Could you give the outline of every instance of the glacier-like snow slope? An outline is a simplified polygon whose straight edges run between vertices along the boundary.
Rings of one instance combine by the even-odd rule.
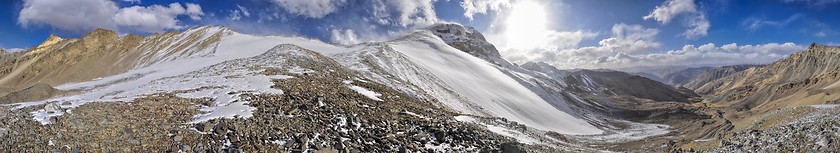
[[[482,112],[489,115],[503,117],[538,129],[555,131],[560,133],[578,135],[599,134],[604,132],[584,120],[557,109],[533,92],[486,61],[463,52],[448,45],[442,40],[428,31],[422,30],[401,39],[387,43],[393,49],[407,56],[412,61],[430,72],[437,78],[444,82],[448,87],[467,99],[476,106],[481,107]],[[438,99],[444,101],[451,99]]]
[[[190,34],[196,32],[195,30],[202,31],[206,35],[212,35],[218,33],[224,34],[216,47],[211,47],[194,54],[201,56],[181,57],[174,59],[164,60],[147,66],[128,71],[128,72],[86,82],[65,84],[56,87],[57,89],[66,90],[80,89],[87,92],[81,94],[63,97],[54,98],[42,101],[21,103],[17,108],[41,104],[51,101],[71,102],[71,105],[62,105],[61,108],[73,108],[91,102],[130,101],[140,96],[163,92],[193,89],[201,87],[220,86],[234,90],[247,90],[258,93],[282,93],[271,87],[270,76],[254,76],[241,78],[227,79],[218,76],[200,75],[183,75],[227,61],[257,56],[280,44],[292,44],[328,55],[351,51],[353,48],[338,47],[315,40],[300,38],[265,36],[255,36],[236,33],[228,29],[220,27],[204,27],[187,30],[183,34]],[[243,105],[245,102],[216,91],[204,91],[204,93],[185,94],[180,96],[189,97],[207,97],[216,99],[215,108],[203,108],[209,114],[197,115],[197,121],[206,120],[210,117],[228,117],[239,116],[246,117],[250,115],[251,107]],[[47,112],[42,109],[32,113],[35,119],[44,124],[49,124],[49,117],[61,115],[66,112]],[[230,69],[219,74],[245,74],[250,72],[243,72],[238,69]],[[147,55],[159,58],[170,58],[164,55]],[[160,54],[171,54],[172,50],[168,52],[156,52]],[[171,79],[176,76],[184,79]],[[175,43],[184,41],[176,40]]]

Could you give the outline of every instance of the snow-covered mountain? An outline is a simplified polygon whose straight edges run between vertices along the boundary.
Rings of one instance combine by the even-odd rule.
[[[196,138],[205,135],[214,140],[210,148],[240,149],[268,145],[305,150],[322,150],[324,146],[343,145],[335,148],[362,151],[386,151],[390,149],[468,151],[505,149],[505,142],[518,142],[536,149],[560,151],[580,151],[605,149],[576,142],[614,142],[637,141],[645,138],[670,133],[669,125],[631,122],[613,112],[630,110],[612,103],[608,95],[584,94],[572,90],[567,80],[573,73],[544,64],[515,65],[501,58],[497,50],[476,30],[456,24],[438,24],[426,29],[421,29],[391,41],[340,46],[305,38],[247,35],[222,27],[199,27],[180,32],[172,32],[147,36],[121,35],[100,28],[79,39],[51,37],[42,44],[10,60],[2,60],[0,85],[0,102],[8,103],[9,117],[31,116],[9,125],[38,123],[47,131],[78,127],[66,125],[74,118],[82,118],[106,112],[89,112],[91,107],[118,107],[102,103],[146,104],[149,99],[164,98],[159,104],[185,100],[184,110],[194,109],[197,113],[180,113],[181,121],[172,124],[183,125],[180,130],[191,129],[173,135],[190,141],[177,140],[195,150],[196,142],[209,141]],[[258,124],[304,124],[299,126],[285,127],[273,134],[243,126]],[[59,138],[38,130],[31,132],[44,138],[34,137],[32,141],[67,144],[67,138]],[[397,142],[389,138],[399,139],[399,143],[382,148],[357,145],[373,143],[371,139]],[[256,132],[264,141],[241,140],[248,132]],[[121,144],[132,145],[140,138],[130,138]],[[410,118],[390,118],[386,116],[408,114]],[[411,122],[408,127],[396,126],[395,122]],[[326,127],[313,131],[308,126]],[[370,113],[385,113],[378,116],[364,115]],[[465,138],[485,138],[492,141]],[[334,129],[338,134],[326,132]],[[354,136],[356,132],[367,136]],[[132,127],[120,127],[133,131]],[[403,143],[414,144],[412,148]],[[302,117],[310,120],[298,121]]]

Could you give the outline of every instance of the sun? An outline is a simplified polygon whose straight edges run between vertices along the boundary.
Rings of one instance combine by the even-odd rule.
[[[546,43],[546,41],[548,31],[546,27],[547,25],[547,15],[543,6],[538,3],[530,1],[524,1],[514,5],[509,15],[505,21],[506,31],[505,33],[509,47],[520,49],[531,49],[540,47]]]

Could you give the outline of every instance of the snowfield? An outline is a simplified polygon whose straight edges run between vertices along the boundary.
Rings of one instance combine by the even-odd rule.
[[[427,70],[446,84],[451,89],[471,102],[475,106],[482,107],[478,110],[489,115],[503,117],[538,129],[554,131],[565,134],[581,135],[598,134],[604,132],[582,119],[573,116],[566,112],[557,109],[534,93],[512,78],[505,74],[488,62],[447,45],[445,42],[428,31],[419,31],[410,36],[399,41],[388,43],[393,49],[407,56],[411,60]],[[442,99],[442,101],[453,100],[448,99]]]

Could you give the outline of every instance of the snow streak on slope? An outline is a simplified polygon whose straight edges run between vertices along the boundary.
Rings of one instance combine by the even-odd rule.
[[[245,92],[268,93],[282,93],[270,88],[271,83],[267,81],[273,78],[285,78],[281,76],[258,76],[253,74],[254,70],[246,69],[245,64],[258,64],[269,65],[265,63],[242,63],[231,65],[225,70],[202,69],[227,61],[257,56],[280,44],[292,44],[312,50],[319,51],[323,54],[334,54],[348,51],[352,48],[338,47],[318,41],[300,38],[276,37],[263,37],[240,34],[218,27],[208,27],[213,29],[192,29],[212,31],[214,33],[205,33],[205,35],[224,34],[216,45],[197,52],[188,48],[183,50],[190,50],[194,56],[165,60],[124,73],[86,82],[61,85],[55,88],[63,90],[72,90],[79,89],[87,92],[77,95],[50,99],[45,101],[22,103],[17,108],[41,104],[50,101],[70,102],[70,105],[62,105],[61,108],[73,108],[89,102],[129,101],[140,96],[163,92],[194,89],[201,87],[225,87],[225,90],[218,90],[204,89],[194,93],[178,95],[186,97],[206,97],[215,98],[216,103],[214,108],[204,108],[210,113],[199,117],[196,121],[205,120],[214,117],[231,117],[237,115],[247,117],[250,113],[250,108],[242,104],[248,103],[237,99],[239,94],[230,95],[222,94],[226,91],[244,90]],[[34,118],[44,124],[49,124],[49,117],[63,114],[63,112],[48,113],[43,110],[33,112]],[[168,51],[159,53],[181,55],[176,52]],[[234,76],[244,74],[238,78],[222,76],[227,75]],[[169,56],[149,55],[161,58],[166,58]],[[183,33],[192,33],[192,31],[186,31]],[[279,59],[269,59],[271,60],[282,61]]]
[[[428,31],[419,31],[400,40],[387,43],[390,47],[407,56],[412,61],[430,72],[446,84],[454,91],[467,99],[476,106],[480,106],[482,111],[490,115],[503,117],[542,130],[549,130],[567,134],[581,135],[588,134],[598,134],[603,132],[586,121],[559,110],[552,106],[537,95],[492,65],[492,64],[451,47]],[[458,101],[453,99],[438,99],[442,101]]]

